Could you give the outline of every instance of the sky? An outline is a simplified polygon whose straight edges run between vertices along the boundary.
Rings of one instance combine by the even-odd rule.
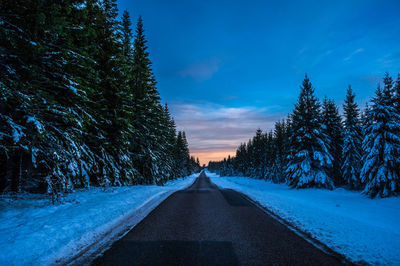
[[[135,22],[140,14],[143,19],[154,71],[163,103],[168,103],[179,130],[184,130],[188,138],[191,154],[200,158],[201,163],[207,164],[209,160],[220,160],[229,155],[234,155],[238,145],[252,137],[258,127],[265,131],[272,129],[275,121],[285,118],[292,110],[297,99],[305,72],[309,76],[319,98],[332,97],[340,107],[343,103],[346,90],[350,83],[355,92],[358,102],[362,107],[372,96],[385,71],[395,77],[400,71],[400,0],[394,0],[299,1],[225,0],[118,0],[119,11],[128,10]]]

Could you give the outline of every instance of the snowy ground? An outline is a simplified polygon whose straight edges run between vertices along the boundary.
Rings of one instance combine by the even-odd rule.
[[[21,199],[11,200],[4,196],[0,198],[0,265],[21,265],[32,264],[36,265],[51,264],[55,262],[64,262],[83,250],[99,249],[102,243],[106,243],[116,239],[139,222],[153,209],[171,194],[177,190],[185,188],[192,184],[198,174],[186,178],[168,182],[165,186],[139,186],[111,188],[106,191],[99,188],[95,188],[88,190],[80,190],[67,196],[64,204],[52,206],[44,196],[24,195]]]
[[[363,261],[374,264],[400,265],[400,198],[372,199],[367,198],[359,193],[338,189],[332,191],[319,189],[305,189],[301,190],[291,189],[283,184],[274,184],[270,182],[243,177],[220,177],[215,174],[207,172],[212,181],[220,187],[233,189],[247,195],[287,221],[304,231],[309,233],[315,238],[355,262]]]

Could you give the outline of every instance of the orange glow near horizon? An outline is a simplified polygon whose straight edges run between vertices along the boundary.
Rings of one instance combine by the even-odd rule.
[[[225,151],[205,152],[195,152],[191,153],[191,156],[193,156],[196,158],[198,157],[201,165],[205,164],[207,166],[210,160],[211,161],[220,161],[226,158],[230,155],[231,157],[235,155],[236,151],[228,150],[230,151]]]

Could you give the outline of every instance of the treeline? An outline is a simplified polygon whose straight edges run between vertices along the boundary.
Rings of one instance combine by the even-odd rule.
[[[400,190],[400,73],[396,82],[386,73],[383,79],[383,87],[378,86],[374,97],[362,113],[355,101],[355,95],[349,85],[343,109],[343,120],[336,105],[333,100],[326,98],[321,103],[316,97],[311,83],[307,75],[302,83],[300,95],[292,113],[284,120],[277,122],[273,130],[263,133],[260,129],[256,131],[256,135],[247,143],[243,143],[238,147],[235,158],[229,157],[220,162],[210,162],[208,167],[211,171],[215,171],[225,176],[240,175],[271,180],[276,183],[284,182],[294,188],[318,187],[332,189],[336,186],[340,186],[355,190],[362,190],[368,197],[386,197],[398,194]]]
[[[199,163],[190,157],[185,132],[176,132],[174,122],[167,107],[161,104],[151,63],[141,17],[137,20],[136,31],[132,31],[131,18],[126,10],[119,20],[116,0],[5,0],[0,3],[0,191],[39,191],[53,193],[69,190],[75,187],[142,184],[162,184],[168,180],[187,175],[199,169]]]

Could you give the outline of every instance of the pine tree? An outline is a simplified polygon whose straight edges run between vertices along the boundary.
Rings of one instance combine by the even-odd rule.
[[[332,167],[330,171],[330,178],[334,181],[335,185],[342,185],[344,182],[341,169],[342,163],[342,157],[343,135],[343,131],[341,118],[339,114],[339,111],[333,100],[325,98],[323,102],[322,115],[322,124],[324,128],[324,132],[327,137],[326,144],[327,144],[329,153],[332,155],[333,160]]]
[[[120,126],[120,139],[122,144],[122,148],[119,152],[118,161],[122,168],[121,175],[121,180],[131,183],[136,183],[136,179],[138,175],[136,168],[132,161],[133,154],[130,148],[134,137],[137,132],[134,126],[134,120],[136,113],[134,102],[134,94],[135,90],[131,86],[132,82],[134,78],[132,69],[134,64],[133,59],[133,50],[132,39],[133,37],[131,20],[128,12],[125,10],[122,17],[122,20],[119,26],[121,32],[118,36],[121,44],[120,55],[120,72],[122,79],[119,83],[119,90],[118,95],[120,103],[118,117],[118,122]]]
[[[295,145],[293,135],[294,137],[293,125],[292,120],[292,116],[293,115],[289,114],[286,119],[285,138],[284,146],[285,148],[285,156],[284,175],[284,179],[287,184],[290,184],[289,175],[290,171],[288,171],[289,163],[290,161],[294,159],[295,150],[294,149]]]
[[[177,164],[179,170],[178,175],[181,176],[185,176],[189,174],[189,165],[188,165],[190,157],[189,156],[187,143],[186,138],[184,132],[179,131],[177,137],[177,139],[175,151],[175,160]]]
[[[265,164],[265,147],[266,149],[265,142],[265,137],[260,128],[256,130],[256,134],[253,138],[252,145],[251,151],[252,149],[253,165],[252,174],[250,174],[254,177],[260,178],[264,178],[266,165]]]
[[[191,174],[190,163],[190,155],[189,150],[188,143],[185,131],[182,131],[183,148],[182,151],[183,156],[184,160],[185,175],[188,175],[190,172]]]
[[[137,23],[134,45],[133,64],[132,72],[133,78],[130,86],[134,91],[134,105],[136,114],[133,121],[133,125],[137,132],[133,138],[131,150],[135,155],[134,164],[138,166],[141,177],[145,183],[153,183],[157,182],[156,178],[158,174],[157,164],[158,160],[162,160],[159,153],[160,147],[160,143],[158,138],[159,134],[159,118],[163,109],[160,105],[160,99],[157,91],[155,79],[151,67],[151,62],[149,58],[147,43],[144,32],[142,19],[140,16]]]
[[[400,73],[399,73],[395,84],[394,91],[394,100],[396,109],[399,114],[400,112]]]
[[[26,146],[26,122],[24,117],[30,107],[29,100],[31,87],[28,83],[29,76],[29,61],[30,57],[28,52],[33,44],[30,34],[26,32],[29,30],[23,27],[25,18],[23,12],[15,5],[9,1],[0,1],[0,8],[1,12],[0,17],[0,108],[0,113],[1,167],[1,189],[10,189],[16,192],[19,190],[20,170],[19,159],[27,149]],[[8,173],[11,172],[12,179]]]
[[[361,177],[364,184],[365,184],[364,193],[370,197],[387,197],[395,194],[399,186],[399,176],[398,172],[400,151],[400,140],[399,136],[400,128],[400,117],[394,106],[393,87],[393,82],[390,76],[386,73],[384,80],[384,86],[383,90],[378,87],[375,98],[372,101],[372,105],[366,116],[368,122],[364,127],[365,136],[363,142],[363,148],[365,152],[362,160],[364,163],[361,172]]]
[[[247,151],[247,147],[245,143],[241,143],[243,144],[240,144],[236,152],[235,160],[236,168],[235,166],[235,171],[237,175],[245,175],[246,169],[248,165],[247,156],[248,158]]]
[[[301,92],[297,103],[291,117],[292,134],[291,139],[291,147],[293,154],[288,164],[287,170],[289,185],[296,188],[315,187],[322,187],[331,189],[335,186],[328,173],[328,169],[332,166],[332,157],[329,153],[328,148],[325,142],[326,138],[322,129],[320,115],[320,105],[317,99],[314,95],[314,90],[306,74],[301,88]]]
[[[27,175],[25,182],[44,182],[44,180],[30,180],[38,175],[47,176],[46,180],[48,187],[64,189],[80,175],[83,171],[76,171],[78,165],[83,159],[81,155],[86,153],[82,141],[83,120],[85,119],[85,111],[83,107],[84,97],[86,90],[82,75],[78,75],[79,70],[86,66],[89,73],[88,60],[82,48],[76,46],[76,41],[84,39],[86,32],[80,28],[78,19],[85,16],[84,12],[78,8],[82,1],[72,1],[67,3],[26,1],[2,8],[13,14],[5,18],[6,24],[11,27],[2,32],[6,34],[2,40],[9,40],[12,47],[5,43],[1,45],[7,49],[4,63],[14,75],[6,78],[15,83],[11,87],[15,94],[6,95],[9,101],[16,96],[21,99],[16,101],[11,115],[14,121],[11,125],[20,122],[20,132],[18,142],[23,145],[21,150],[14,145],[13,152],[15,156],[19,158],[17,168],[25,167]],[[18,54],[17,61],[8,61],[7,55]],[[28,170],[25,165],[31,165]]]
[[[267,133],[264,136],[265,147],[263,153],[264,166],[263,173],[263,178],[267,179],[268,180],[272,180],[273,174],[272,170],[274,161],[276,156],[276,151],[274,135],[272,130]]]
[[[251,139],[250,138],[246,145],[247,147],[247,162],[245,176],[254,177],[255,162],[255,157],[254,153],[255,148],[253,144],[253,140]]]
[[[165,103],[164,112],[164,129],[165,133],[162,135],[165,136],[164,145],[165,152],[164,156],[166,161],[168,161],[168,165],[169,171],[170,172],[166,174],[169,176],[169,179],[174,179],[178,177],[177,166],[178,168],[177,163],[174,159],[174,151],[176,144],[176,128],[175,123],[170,114],[167,103],[166,105]]]
[[[352,90],[350,85],[347,91],[347,93],[345,102],[343,106],[345,119],[344,124],[344,142],[342,154],[342,160],[343,162],[342,167],[343,177],[346,183],[350,189],[361,189],[361,182],[360,177],[361,163],[362,153],[361,149],[362,143],[362,135],[361,122],[359,116],[359,110],[356,102],[355,101],[355,95]]]
[[[121,28],[122,34],[121,38],[123,53],[124,57],[130,60],[134,59],[133,58],[132,40],[133,38],[132,26],[132,22],[128,11],[124,10],[122,17]]]
[[[272,174],[272,181],[276,183],[279,183],[284,181],[284,166],[286,161],[285,157],[285,149],[286,151],[285,142],[286,135],[285,121],[283,120],[284,121],[279,121],[275,123],[274,136],[274,147],[275,155],[273,159]]]
[[[107,185],[107,184],[116,185],[130,181],[124,169],[131,167],[125,167],[124,163],[131,163],[126,159],[128,138],[127,129],[129,126],[129,122],[124,111],[125,92],[127,91],[126,84],[123,77],[125,64],[124,63],[119,31],[120,25],[117,20],[118,10],[115,0],[105,0],[99,5],[93,5],[96,36],[96,41],[99,48],[93,56],[97,60],[96,69],[98,77],[97,82],[93,85],[95,88],[90,95],[90,108],[97,111],[92,114],[96,123],[91,129],[90,134],[95,135],[97,139],[91,138],[90,147],[95,150],[98,163],[97,169],[93,174],[98,177],[92,180],[98,184]]]

